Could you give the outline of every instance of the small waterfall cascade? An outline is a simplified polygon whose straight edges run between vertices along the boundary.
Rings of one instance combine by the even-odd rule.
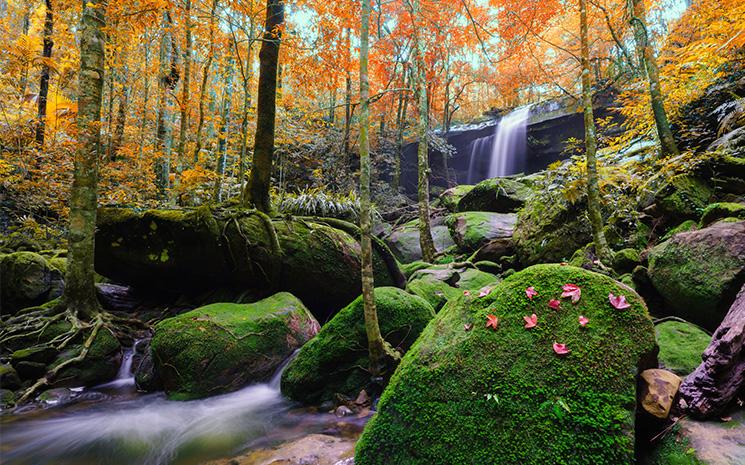
[[[488,173],[488,178],[507,176],[519,172],[527,149],[527,124],[530,113],[530,104],[516,109],[503,117],[498,123],[492,147],[491,156]]]
[[[490,148],[493,136],[485,136],[471,141],[469,151],[469,165],[467,183],[472,184],[476,183],[482,180],[481,173],[485,172],[483,165],[484,160],[481,154],[487,152]]]
[[[134,374],[132,370],[133,361],[134,357],[137,352],[137,348],[141,340],[135,340],[132,346],[123,350],[122,361],[115,379],[107,383],[95,387],[98,388],[114,388],[133,387],[135,384]]]

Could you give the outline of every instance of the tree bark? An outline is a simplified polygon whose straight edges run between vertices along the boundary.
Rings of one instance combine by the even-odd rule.
[[[631,22],[633,27],[638,57],[643,64],[647,75],[652,109],[658,136],[663,155],[679,155],[679,150],[674,139],[664,105],[664,100],[661,89],[659,77],[659,71],[653,47],[649,39],[648,30],[646,26],[646,8],[644,0],[629,0],[632,4]]]
[[[351,103],[352,87],[351,73],[348,69],[346,72],[345,85],[345,114],[343,138],[342,157],[342,165],[345,170],[348,166],[349,146],[349,141],[351,130],[352,107]],[[351,28],[346,28],[346,48],[348,55],[348,57],[351,56]]]
[[[214,47],[215,25],[216,12],[218,5],[218,0],[213,0],[210,15],[209,38],[209,45],[207,57],[203,69],[200,91],[199,108],[199,117],[197,126],[195,146],[193,157],[193,164],[196,165],[199,161],[199,154],[202,148],[202,136],[205,114],[205,102],[207,90],[208,79],[214,56]]]
[[[592,95],[587,16],[587,0],[580,0],[580,25],[582,98],[585,132],[585,149],[587,173],[588,215],[591,223],[596,254],[600,260],[610,261],[611,252],[606,240],[603,230],[603,222],[601,213],[596,154],[597,148],[597,140],[592,103]]]
[[[394,170],[392,182],[392,187],[397,194],[400,190],[401,166],[403,147],[403,141],[404,131],[406,127],[406,119],[408,110],[409,92],[402,92],[401,96],[399,112],[397,116],[397,129],[396,152],[394,160]],[[412,74],[408,69],[408,66],[404,65],[402,72],[403,72],[402,84],[411,86]]]
[[[253,206],[262,212],[269,212],[271,208],[270,201],[270,187],[274,144],[278,61],[281,38],[281,29],[284,19],[284,5],[282,0],[267,0],[265,29],[259,56],[260,69],[259,74],[257,112],[257,124],[255,136],[253,163],[250,179],[244,194],[244,203]]]
[[[94,234],[96,229],[98,164],[100,149],[100,132],[102,95],[105,63],[104,39],[105,15],[105,0],[84,0],[80,28],[80,62],[77,123],[78,131],[78,146],[74,156],[74,167],[70,206],[70,223],[68,237],[68,261],[64,299],[69,309],[74,312],[82,319],[91,319],[99,310],[94,283]]]
[[[125,67],[124,73],[122,75],[122,86],[113,133],[112,141],[109,147],[109,158],[111,161],[115,161],[122,144],[126,122],[126,118],[130,93],[130,89],[127,82],[127,71]]]
[[[373,266],[371,205],[370,192],[370,175],[371,169],[369,139],[369,85],[368,72],[370,0],[362,0],[362,19],[360,43],[360,133],[359,141],[360,147],[360,213],[362,262],[361,268],[362,291],[364,310],[365,327],[368,343],[370,374],[374,379],[380,377],[383,370],[385,350],[384,343],[379,326],[375,302]]]
[[[429,199],[429,180],[428,139],[428,104],[425,69],[425,52],[424,45],[418,34],[415,35],[416,49],[417,85],[419,110],[418,133],[418,203],[420,244],[422,251],[423,260],[431,263],[434,259],[436,252],[431,233]],[[419,20],[420,10],[419,0],[414,0],[412,14],[415,22]]]
[[[37,104],[37,119],[35,131],[35,139],[36,143],[40,148],[44,146],[46,123],[46,111],[49,87],[50,75],[50,67],[48,63],[52,56],[54,15],[52,1],[50,0],[45,0],[46,8],[43,35],[43,45],[42,56],[45,60],[42,62],[39,89]]]
[[[183,56],[184,62],[184,73],[182,83],[182,91],[180,105],[180,128],[176,156],[176,181],[178,184],[180,174],[183,169],[183,158],[185,151],[187,133],[189,124],[190,102],[190,80],[193,42],[191,15],[191,0],[185,0],[184,15],[185,41],[185,48]]]
[[[161,38],[160,51],[160,61],[159,94],[156,133],[156,143],[158,158],[156,165],[156,182],[161,202],[167,202],[170,183],[170,140],[172,136],[171,117],[168,107],[169,94],[175,90],[179,80],[178,61],[178,53],[171,29],[172,23],[170,15],[167,11],[164,15],[164,23],[167,29]]]
[[[235,71],[232,60],[229,60],[226,65],[225,74],[225,88],[220,111],[221,121],[218,131],[218,144],[217,148],[218,154],[217,166],[216,167],[217,177],[215,183],[215,189],[214,196],[218,202],[222,200],[222,186],[226,168],[227,160],[227,133],[230,116],[231,105],[233,89],[233,79]]]

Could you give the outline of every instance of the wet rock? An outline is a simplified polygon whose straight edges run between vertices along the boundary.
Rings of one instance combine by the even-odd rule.
[[[648,275],[654,287],[664,299],[670,312],[678,316],[711,330],[715,329],[722,320],[735,296],[745,280],[745,221],[739,222],[720,222],[703,229],[677,234],[667,241],[653,248],[649,253],[649,264]]]
[[[73,396],[73,392],[67,388],[55,388],[43,391],[37,398],[39,402],[46,406],[58,406],[70,402]]]
[[[218,303],[205,306],[162,321],[155,326],[151,346],[156,370],[164,388],[171,398],[182,400],[197,398],[233,391],[249,383],[267,380],[287,357],[313,337],[318,331],[319,325],[305,306],[294,296],[284,291],[257,302],[249,304]]]
[[[680,386],[682,380],[675,374],[669,371],[660,369],[649,369],[642,372],[640,376],[642,381],[641,385],[640,402],[644,410],[655,417],[662,419],[666,419],[669,415],[676,395]]]
[[[323,434],[312,434],[287,442],[271,448],[254,448],[246,454],[230,459],[223,459],[210,462],[205,465],[336,465],[341,462],[350,465],[354,463],[353,455],[356,436],[348,437],[340,437]]]
[[[745,286],[743,286],[726,316],[712,337],[711,342],[703,353],[702,362],[693,373],[686,377],[681,387],[681,406],[689,415],[699,418],[712,418],[724,411],[728,406],[745,387]]]
[[[532,193],[531,188],[519,181],[507,178],[494,178],[484,180],[475,186],[461,198],[457,205],[457,209],[461,212],[470,211],[481,211],[505,213],[510,213],[515,212],[523,206]]]
[[[656,350],[653,326],[644,303],[637,294],[608,277],[570,266],[537,265],[511,275],[485,296],[470,295],[451,300],[428,325],[399,366],[381,398],[376,415],[369,421],[357,446],[355,460],[358,465],[385,463],[415,465],[448,464],[452,463],[541,465],[561,463],[624,464],[633,462],[635,449],[634,424],[637,372],[650,366]],[[575,306],[564,298],[560,312],[548,309],[548,300],[558,298],[565,283],[574,283],[581,287],[581,299]],[[625,295],[632,307],[620,312],[608,303],[608,293]],[[524,316],[537,313],[539,325],[531,330],[524,329]],[[567,343],[570,353],[561,357],[551,348],[554,342]],[[501,320],[497,330],[485,326],[489,313]],[[525,289],[532,285],[539,294],[533,301],[526,298]],[[590,318],[589,326],[583,329],[577,323],[579,314]],[[464,330],[465,324],[472,324],[472,330]]]
[[[135,383],[138,390],[149,392],[156,391],[162,389],[159,377],[157,373],[155,364],[149,340],[143,350],[143,354],[136,365],[134,371]]]
[[[360,296],[322,327],[318,335],[302,347],[299,353],[290,363],[282,375],[281,386],[282,393],[289,398],[308,404],[318,404],[339,394],[355,396],[370,383],[369,363],[362,297]],[[381,333],[387,342],[400,351],[406,351],[414,342],[422,330],[434,316],[433,308],[423,299],[397,288],[384,287],[375,289],[375,299]]]
[[[341,405],[335,409],[334,414],[338,417],[344,417],[353,415],[354,413],[350,408],[344,405]]]
[[[446,221],[451,236],[462,252],[474,252],[486,243],[496,239],[508,239],[512,237],[517,219],[516,214],[469,211],[450,215]]]
[[[0,314],[5,315],[13,314],[23,308],[42,304],[61,296],[64,285],[62,274],[48,263],[42,256],[32,252],[17,252],[2,256],[0,260],[0,306]]]
[[[123,311],[128,312],[137,308],[142,302],[142,300],[131,287],[127,286],[107,283],[98,283],[96,287],[98,298],[104,308],[110,310]]]
[[[418,220],[412,220],[393,229],[390,235],[386,238],[386,242],[398,259],[404,263],[410,263],[422,259],[422,253],[420,243],[419,224]],[[431,225],[431,231],[436,251],[441,253],[450,247],[455,245],[445,224],[445,219],[441,217],[437,217],[432,220]]]

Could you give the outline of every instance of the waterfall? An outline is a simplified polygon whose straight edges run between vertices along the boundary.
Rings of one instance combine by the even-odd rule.
[[[469,184],[477,183],[483,179],[481,174],[486,170],[482,167],[484,160],[480,153],[486,152],[488,149],[494,136],[485,136],[471,141],[469,153],[469,166],[467,182]]]
[[[497,126],[493,145],[488,173],[488,178],[507,176],[521,171],[527,147],[527,123],[530,113],[530,105],[517,108],[502,118]]]

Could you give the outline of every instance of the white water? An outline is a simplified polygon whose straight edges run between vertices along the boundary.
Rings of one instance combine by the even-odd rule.
[[[167,400],[163,394],[150,394],[127,399],[116,399],[80,409],[75,407],[51,409],[42,413],[46,418],[36,420],[33,414],[3,417],[2,463],[17,465],[141,464],[146,465],[177,464],[197,464],[214,457],[225,456],[261,441],[282,440],[305,433],[310,429],[319,429],[320,416],[289,413],[290,404],[279,393],[279,385],[284,364],[277,372],[269,383],[252,385],[235,392],[205,399],[183,402]],[[122,363],[122,374],[130,374],[123,366],[132,361]]]
[[[516,174],[519,170],[520,163],[524,158],[526,152],[527,142],[527,123],[530,113],[530,106],[524,106],[514,110],[502,118],[497,126],[494,143],[492,147],[491,157],[488,174],[488,178],[508,176],[512,174]]]
[[[481,165],[483,161],[480,155],[486,152],[494,136],[485,136],[471,141],[470,146],[469,168],[468,175],[467,184],[474,184],[484,179],[479,174],[485,171],[480,165]]]
[[[126,387],[133,387],[135,384],[134,374],[132,371],[132,365],[134,357],[137,351],[137,347],[140,341],[141,340],[136,340],[131,348],[125,349],[122,358],[122,362],[115,379],[107,383],[95,387],[94,389],[116,388],[115,389]]]

